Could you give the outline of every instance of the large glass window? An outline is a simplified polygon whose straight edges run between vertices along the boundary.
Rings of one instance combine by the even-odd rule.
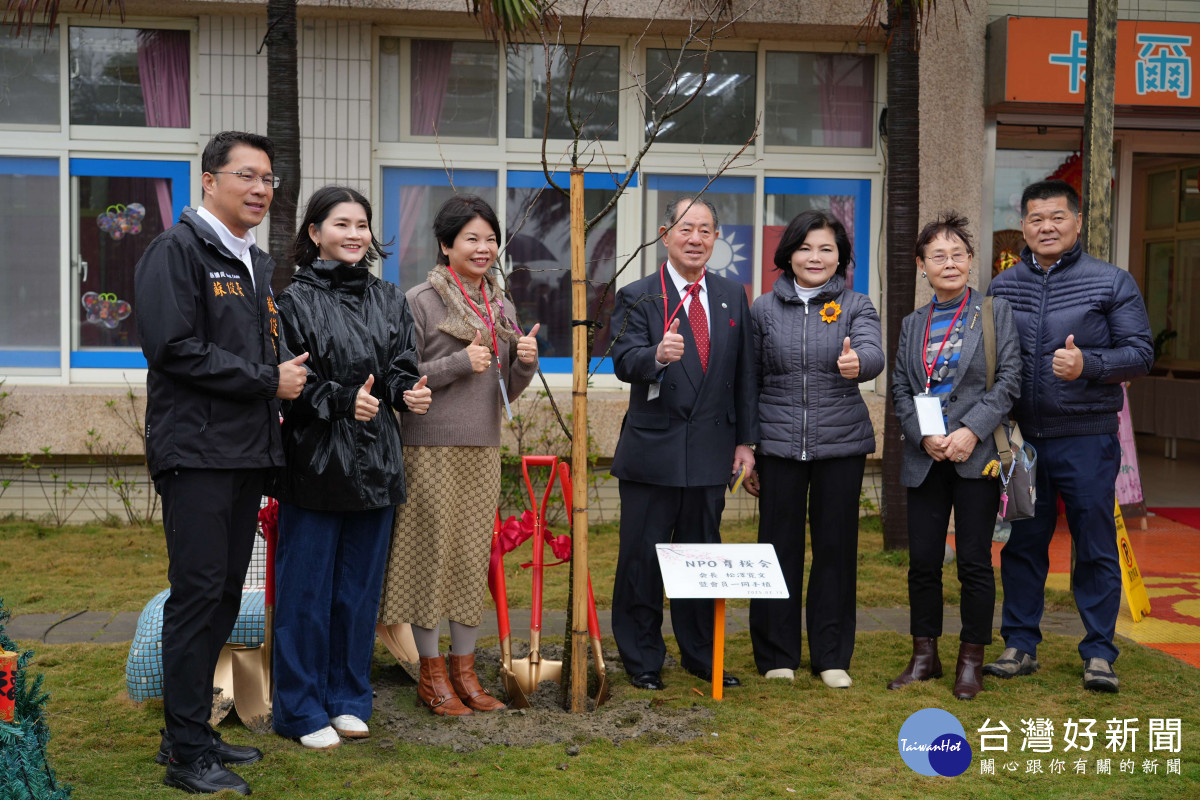
[[[433,220],[442,203],[456,194],[471,194],[479,196],[495,208],[497,201],[497,180],[495,172],[478,170],[455,170],[384,168],[383,175],[382,237],[390,254],[383,262],[383,278],[399,284],[404,291],[424,281],[429,271],[435,266],[439,250],[432,229]]]
[[[142,30],[102,27],[73,27],[70,31],[70,118],[71,124],[140,127],[186,128],[190,126],[190,33],[178,30]]]
[[[766,57],[766,94],[764,112],[764,141],[767,146],[791,146],[869,148],[873,146],[875,96],[874,55],[787,52],[767,52]]]
[[[571,116],[580,128],[583,139],[617,140],[618,136],[619,78],[619,48],[585,45],[575,69],[570,97]],[[546,121],[547,87],[547,50],[543,45],[515,45],[507,51],[507,135],[512,138],[541,138]],[[554,46],[549,50],[551,108],[548,136],[553,139],[570,139],[574,136],[567,112],[567,84],[571,77],[571,61],[575,53],[575,47]]]
[[[684,107],[660,125],[657,142],[686,144],[740,145],[749,140],[754,131],[756,103],[756,52],[719,51],[708,54],[707,75],[705,80],[705,56],[703,52],[689,50],[681,59],[677,50],[649,49],[646,58],[646,87],[648,94],[646,131],[670,109]]]
[[[667,204],[680,197],[693,196],[703,190],[702,197],[716,208],[720,233],[708,263],[708,271],[745,285],[748,297],[753,283],[753,231],[755,180],[747,177],[719,177],[705,189],[708,179],[700,176],[668,175],[647,175],[646,186],[644,241],[657,241],[653,247],[646,249],[643,261],[644,274],[651,274],[666,261],[666,249],[658,235],[659,228],[664,225]]]
[[[801,212],[812,210],[826,211],[843,224],[851,242],[853,259],[846,272],[846,285],[864,294],[868,292],[870,257],[869,247],[870,237],[870,182],[866,180],[840,179],[769,178],[764,181],[765,192],[761,284],[761,292],[770,292],[779,273],[774,266],[774,255],[786,226]]]
[[[470,138],[496,139],[498,125],[499,56],[497,44],[484,41],[460,41],[382,37],[380,45],[380,140],[394,142],[413,137]]]
[[[40,27],[15,37],[10,26],[0,24],[0,125],[58,125],[60,121],[60,95],[59,32],[57,28],[49,35]]]
[[[548,186],[542,172],[509,171],[508,175],[506,238],[502,257],[510,291],[516,303],[520,324],[527,329],[540,322],[539,347],[541,358],[563,360],[544,363],[544,369],[569,371],[572,351],[571,311],[572,301],[569,198]],[[604,285],[613,277],[616,261],[617,216],[614,210],[588,233],[585,251],[588,286],[588,317],[602,323],[596,331],[592,356],[601,358],[607,350],[611,332],[607,323],[612,311],[616,288],[605,292]],[[585,216],[591,218],[613,198],[612,179],[606,174],[585,175]],[[570,182],[568,174],[555,175],[555,182],[564,187]]]
[[[993,219],[992,230],[996,232],[1011,230],[1020,233],[1020,198],[1025,187],[1035,182],[1043,180],[1056,171],[1072,153],[1068,151],[1046,150],[1019,150],[997,149],[994,176]]]
[[[59,159],[0,157],[0,197],[4,197],[4,213],[0,215],[0,322],[0,366],[4,371],[15,369],[56,369],[60,367],[60,218]]]

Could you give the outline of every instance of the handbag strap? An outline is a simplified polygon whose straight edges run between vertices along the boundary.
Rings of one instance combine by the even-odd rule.
[[[993,386],[997,360],[995,327],[992,295],[984,299],[981,311],[983,319],[983,325],[982,329],[986,366],[986,390],[990,390]],[[1007,471],[1014,459],[1012,446],[1002,421],[994,430],[993,435],[1003,469]]]

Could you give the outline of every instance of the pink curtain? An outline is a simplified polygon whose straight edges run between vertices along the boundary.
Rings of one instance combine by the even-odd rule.
[[[400,193],[399,204],[399,231],[397,244],[398,252],[399,281],[402,287],[407,276],[406,266],[410,266],[414,256],[422,251],[415,238],[419,224],[427,219],[431,209],[429,200],[430,190],[429,186],[403,186]],[[427,264],[415,264],[419,274],[422,269],[432,269],[434,265],[432,261]]]
[[[836,54],[816,55],[815,65],[819,84],[821,120],[825,146],[840,147],[870,147],[872,139],[871,132],[873,116],[873,84],[872,59],[854,55]]]
[[[843,224],[849,239],[853,244],[855,233],[855,212],[854,197],[847,195],[830,195],[830,213]],[[848,286],[853,287],[855,265],[853,261],[847,268],[845,279]],[[856,261],[865,261],[867,257],[864,253],[855,253]]]
[[[189,91],[190,87],[189,33],[185,31],[157,30],[143,30],[138,32],[138,65],[148,127],[164,127],[185,128],[190,126]]]
[[[138,66],[148,127],[186,128],[190,126],[190,82],[189,33],[185,31],[159,30],[141,30],[138,34]],[[173,210],[170,182],[166,179],[152,179],[164,231],[173,224]]]
[[[454,43],[450,41],[428,40],[413,40],[412,45],[412,57],[411,129],[412,135],[431,136],[436,135],[450,74],[450,63]]]

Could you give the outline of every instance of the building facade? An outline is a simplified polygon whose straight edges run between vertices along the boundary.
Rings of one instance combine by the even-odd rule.
[[[0,451],[84,454],[89,427],[136,452],[141,444],[105,405],[144,385],[145,370],[134,323],[133,268],[146,244],[199,198],[199,155],[210,134],[227,128],[267,132],[266,5],[262,3],[130,1],[126,17],[61,14],[56,30],[0,36],[0,298],[0,368],[15,416],[0,430]],[[808,207],[830,208],[848,226],[855,249],[854,285],[882,308],[888,280],[882,259],[886,160],[886,60],[882,35],[868,36],[861,26],[870,3],[805,0],[733,5],[710,56],[677,58],[686,41],[691,4],[675,0],[649,20],[651,5],[619,0],[598,8],[576,65],[571,107],[583,134],[587,212],[599,212],[627,185],[614,208],[588,235],[588,275],[599,284],[620,270],[617,287],[656,268],[664,252],[652,242],[666,198],[703,189],[719,211],[722,235],[710,265],[757,296],[775,280],[770,254],[787,220]],[[298,176],[301,206],[314,189],[331,181],[355,186],[373,200],[377,232],[391,246],[379,274],[406,288],[424,279],[436,252],[430,229],[433,211],[450,192],[471,191],[491,201],[507,229],[502,264],[524,325],[541,322],[543,366],[552,390],[570,387],[569,204],[549,183],[565,184],[571,138],[563,98],[580,25],[563,17],[562,47],[491,42],[458,0],[381,0],[368,6],[300,6],[299,78],[302,175]],[[1066,61],[1032,69],[1044,87],[1079,78],[1072,25],[1086,18],[1086,2],[986,3],[944,4],[922,39],[921,218],[953,207],[975,222],[986,265],[999,255],[1014,224],[1011,198],[1021,185],[1060,169],[1080,145],[1083,105],[1071,95],[1005,94],[1031,24]],[[1197,167],[1200,162],[1200,119],[1189,66],[1200,45],[1200,1],[1122,2],[1120,19],[1165,27],[1152,54],[1167,83],[1185,64],[1189,90],[1155,90],[1118,107],[1113,260],[1134,272],[1146,294],[1156,330],[1176,329],[1173,356],[1200,364]],[[625,395],[603,356],[611,333],[601,327],[593,353],[594,427],[602,454],[610,455]],[[697,96],[661,126],[655,145],[638,160],[648,126],[672,101]],[[592,292],[593,312],[603,319],[612,301]]]

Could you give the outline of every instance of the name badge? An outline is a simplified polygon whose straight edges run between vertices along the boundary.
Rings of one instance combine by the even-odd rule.
[[[941,403],[939,398],[930,394],[920,394],[913,397],[917,413],[921,436],[945,436],[947,432],[943,415]]]

